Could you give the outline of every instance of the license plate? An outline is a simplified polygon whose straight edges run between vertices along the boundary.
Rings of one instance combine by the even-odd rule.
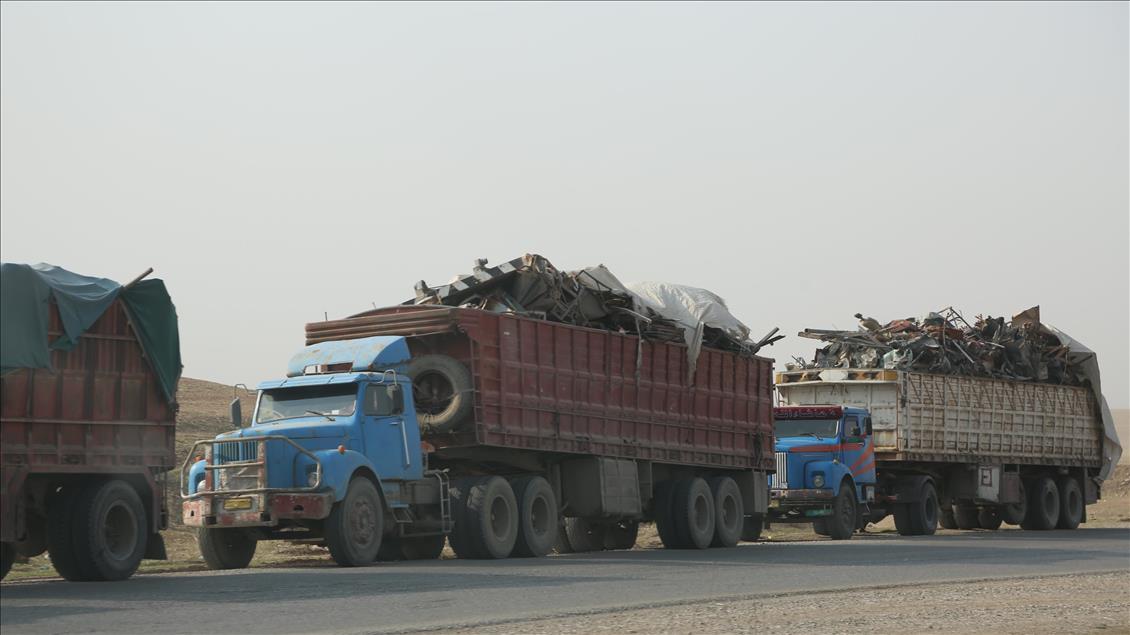
[[[250,510],[252,507],[252,499],[249,497],[242,497],[240,498],[233,498],[225,500],[223,506],[224,510],[228,511],[235,510]]]

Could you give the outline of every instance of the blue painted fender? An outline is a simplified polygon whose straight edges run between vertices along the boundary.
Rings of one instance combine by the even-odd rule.
[[[190,495],[196,493],[200,483],[205,479],[205,461],[202,459],[195,462],[190,469],[187,482],[187,488]]]
[[[830,461],[817,461],[808,463],[805,467],[805,487],[811,486],[814,474],[818,472],[824,474],[825,488],[833,489],[833,494],[838,495],[841,484],[845,476],[848,478],[850,483],[854,486],[854,482],[849,471],[843,463]]]
[[[379,492],[382,488],[379,476],[372,463],[364,454],[353,450],[346,450],[343,454],[334,448],[312,452],[322,462],[323,474],[322,485],[332,489],[335,502],[342,500],[345,496],[351,479],[358,470],[364,468],[377,477],[377,487]],[[306,464],[312,465],[308,458],[304,460]]]

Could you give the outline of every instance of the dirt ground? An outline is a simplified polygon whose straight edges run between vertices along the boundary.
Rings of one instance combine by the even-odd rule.
[[[919,585],[835,593],[801,594],[669,605],[609,613],[594,613],[506,623],[449,632],[476,633],[566,634],[609,633],[865,633],[869,634],[942,632],[948,635],[991,633],[1015,634],[1040,633],[1072,635],[1094,633],[1130,634],[1130,570],[1118,573],[1077,575],[1022,579]]]

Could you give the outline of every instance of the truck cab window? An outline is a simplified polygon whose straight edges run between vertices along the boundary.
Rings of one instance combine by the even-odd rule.
[[[388,416],[403,414],[403,392],[401,386],[392,386],[381,384],[374,384],[367,387],[366,392],[364,414],[368,416]]]

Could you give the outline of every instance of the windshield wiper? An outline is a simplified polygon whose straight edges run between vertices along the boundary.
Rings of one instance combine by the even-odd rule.
[[[808,435],[818,439],[823,439],[824,437],[815,432],[805,431],[807,432],[803,432],[798,436],[804,436]]]
[[[334,417],[328,414],[321,412],[313,410],[307,410],[304,412],[308,413],[313,414],[324,417],[331,421],[337,421]]]

